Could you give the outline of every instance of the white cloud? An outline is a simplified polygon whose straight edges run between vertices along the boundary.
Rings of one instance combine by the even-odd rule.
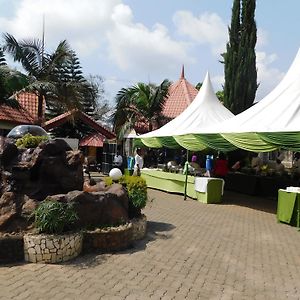
[[[256,62],[258,75],[258,79],[259,87],[257,91],[256,98],[258,100],[260,100],[270,92],[273,90],[283,77],[284,73],[277,69],[273,67],[272,68],[272,63],[276,61],[277,59],[277,55],[273,53],[274,54],[268,54],[265,52],[261,51],[257,51],[256,54]]]
[[[90,0],[88,1],[74,0],[63,1],[59,0],[21,0],[15,14],[12,18],[0,18],[0,25],[1,29],[10,33],[19,38],[24,38],[41,37],[42,33],[42,26],[43,14],[45,17],[45,22],[46,44],[47,48],[54,48],[57,44],[59,40],[67,39],[79,54],[86,55],[91,53],[105,42],[105,32],[111,28],[113,22],[111,17],[114,7],[119,4],[122,0]]]
[[[188,45],[185,43],[179,42],[171,38],[166,27],[161,24],[155,24],[152,29],[150,29],[140,23],[134,23],[131,9],[127,6],[121,4],[116,6],[112,17],[114,21],[114,28],[107,33],[109,44],[109,57],[123,70],[135,70],[139,69],[152,74],[158,74],[162,72],[166,73],[170,70],[178,69],[178,66],[185,62],[190,63],[194,61],[187,54],[187,49]]]
[[[151,29],[140,23],[134,22],[134,17],[130,7],[123,4],[122,0],[91,0],[87,1],[77,0],[62,1],[58,0],[20,0],[14,16],[0,19],[0,26],[2,31],[11,33],[18,39],[38,37],[42,36],[42,21],[44,13],[46,21],[46,47],[48,51],[54,50],[60,40],[66,39],[80,56],[90,57],[94,64],[100,61],[98,53],[109,58],[112,64],[123,70],[136,71],[140,74],[145,73],[155,77],[162,73],[169,74],[176,69],[183,63],[192,63],[193,59],[187,54],[188,44],[173,39],[164,25],[157,23]]]
[[[219,55],[220,53],[224,52],[228,36],[227,26],[223,21],[220,16],[215,13],[210,13],[206,12],[202,14],[197,17],[193,15],[190,11],[177,11],[173,17],[173,20],[177,28],[179,34],[188,36],[191,40],[197,43],[202,44],[206,44],[210,46],[213,54]]]

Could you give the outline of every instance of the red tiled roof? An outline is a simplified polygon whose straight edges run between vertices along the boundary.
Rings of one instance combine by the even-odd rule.
[[[38,108],[38,97],[36,94],[27,92],[20,92],[16,94],[16,98],[20,104],[20,109],[15,109],[2,104],[0,107],[0,121],[3,121],[15,124],[35,124],[37,120],[38,112],[37,114]],[[43,115],[45,112],[45,102],[44,100],[43,111]]]
[[[35,122],[34,121],[33,117],[29,114],[27,110],[25,110],[22,106],[19,110],[17,109],[12,108],[5,105],[1,105],[0,108],[0,121],[3,121],[15,124],[32,124]]]
[[[183,66],[180,79],[176,82],[171,85],[169,89],[169,94],[164,106],[163,113],[166,117],[173,119],[183,112],[192,102],[196,96],[198,92],[196,88],[185,79],[184,74],[184,68]]]
[[[93,119],[83,112],[78,110],[74,109],[58,116],[46,122],[44,126],[43,126],[45,130],[49,130],[55,127],[57,127],[65,123],[73,118],[78,118],[83,122],[88,125],[96,131],[100,133],[106,137],[106,138],[111,139],[116,138],[116,135],[112,132],[99,124]]]
[[[104,137],[101,133],[93,133],[85,137],[80,141],[79,145],[82,146],[88,146],[99,147],[103,147],[103,143],[105,139],[105,135]]]
[[[28,111],[28,112],[36,121],[38,118],[38,97],[35,93],[25,92],[20,92],[16,94],[16,97],[21,106]],[[43,107],[43,116],[45,113],[45,102],[44,100]]]

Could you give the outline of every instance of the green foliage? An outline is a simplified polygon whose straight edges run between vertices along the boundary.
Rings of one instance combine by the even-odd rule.
[[[43,102],[45,99],[47,104],[50,101],[54,101],[63,103],[70,109],[74,108],[74,101],[68,102],[64,102],[65,98],[64,95],[59,94],[59,90],[53,78],[53,74],[56,67],[60,65],[70,57],[70,48],[66,40],[60,42],[55,51],[50,54],[44,51],[44,46],[42,41],[38,39],[24,40],[18,41],[10,34],[6,33],[4,36],[4,47],[6,52],[10,54],[14,61],[20,62],[30,79],[30,81],[25,90],[36,93],[38,96],[38,122],[41,124],[43,120]]]
[[[113,181],[111,177],[106,177],[105,176],[104,181],[106,185],[107,186],[111,186],[113,183]]]
[[[162,126],[167,119],[162,114],[166,98],[169,89],[170,83],[166,78],[158,87],[152,84],[139,83],[128,88],[124,88],[119,91],[116,97],[116,110],[113,116],[114,127],[120,139],[124,133],[124,128],[132,128],[139,124],[143,123],[143,127],[152,132],[153,126]]]
[[[34,136],[28,133],[21,138],[17,139],[17,140],[15,143],[18,148],[34,148],[38,146],[41,142],[48,140],[48,137],[46,136]]]
[[[225,76],[224,93],[224,105],[235,114],[237,114],[249,108],[253,104],[257,87],[257,78],[256,61],[255,48],[257,37],[257,30],[254,16],[256,4],[255,0],[234,0],[232,11],[231,25],[229,29],[229,41],[227,44],[226,52],[222,55],[224,59],[224,72]]]
[[[141,209],[145,207],[148,199],[147,189],[147,185],[145,180],[142,177],[138,176],[122,176],[122,177],[119,182],[125,185],[127,189],[130,202],[132,203],[134,207]]]
[[[46,199],[35,209],[33,213],[35,220],[35,225],[40,233],[55,234],[60,234],[67,231],[72,229],[72,226],[78,218],[75,210],[73,204],[53,201]]]

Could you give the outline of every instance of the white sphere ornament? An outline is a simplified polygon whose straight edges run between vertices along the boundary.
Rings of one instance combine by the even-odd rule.
[[[122,176],[123,175],[120,169],[116,168],[112,168],[114,169],[111,169],[109,173],[109,177],[113,178],[111,179],[115,181],[116,181],[120,179]]]

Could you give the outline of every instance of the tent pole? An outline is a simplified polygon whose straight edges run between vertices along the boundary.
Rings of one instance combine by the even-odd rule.
[[[186,200],[187,196],[187,187],[188,171],[188,165],[189,167],[188,159],[189,151],[187,148],[186,156],[186,160],[184,168],[185,174],[185,179],[184,194],[184,200]]]

